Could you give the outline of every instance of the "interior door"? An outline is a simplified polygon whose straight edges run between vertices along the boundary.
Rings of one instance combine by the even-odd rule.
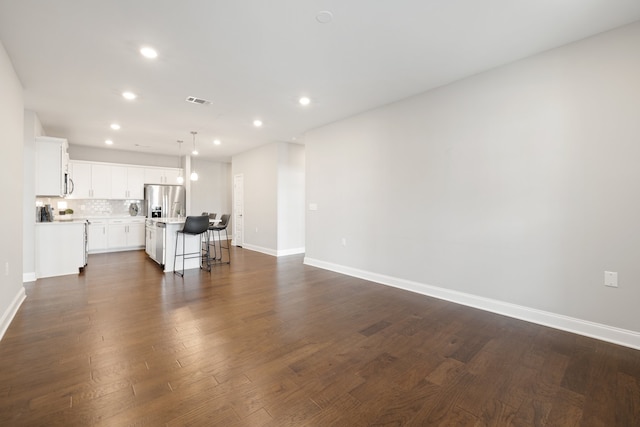
[[[243,220],[243,208],[244,204],[243,191],[243,174],[234,175],[233,199],[234,203],[233,216],[233,244],[242,248],[244,240],[244,235],[243,231],[244,227]]]

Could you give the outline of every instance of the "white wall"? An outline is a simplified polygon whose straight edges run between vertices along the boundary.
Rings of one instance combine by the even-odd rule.
[[[23,136],[24,104],[21,84],[14,70],[10,60],[2,44],[0,43],[0,145],[2,153],[0,157],[0,180],[3,184],[0,188],[0,198],[10,204],[3,209],[1,218],[4,226],[0,228],[0,303],[0,339],[3,335],[25,296],[23,285],[23,196]]]
[[[232,157],[232,177],[242,173],[244,181],[244,241],[235,243],[260,251],[274,254],[277,250],[277,231],[278,147],[278,143],[271,143]]]
[[[277,200],[278,224],[277,228],[278,232],[277,243],[278,254],[285,254],[304,253],[305,219],[305,155],[304,146],[296,144],[280,143],[278,147],[278,189]]]
[[[244,241],[235,243],[250,249],[277,256],[281,256],[304,252],[304,160],[304,146],[285,142],[275,142],[232,157],[232,176],[243,174],[244,191]]]
[[[318,203],[318,211],[307,212],[306,262],[431,294],[440,295],[503,312],[547,319],[548,324],[602,337],[640,347],[640,326],[637,304],[640,299],[640,97],[640,22],[526,59],[308,133],[306,137],[307,203]],[[619,272],[619,289],[603,287],[604,270]]]
[[[23,172],[23,192],[22,196],[23,202],[23,281],[35,281],[36,277],[35,270],[35,173],[35,137],[44,135],[41,123],[34,111],[25,110],[24,115]]]
[[[78,160],[139,165],[178,168],[180,163],[178,155],[174,156],[170,156],[150,153],[143,153],[107,148],[83,146],[75,144],[70,144],[68,151],[71,160]],[[67,137],[63,135],[47,135],[65,138]]]
[[[190,212],[194,215],[198,215],[203,212],[216,213],[218,218],[225,213],[231,213],[231,164],[200,159],[192,158],[191,168],[198,173],[199,177],[198,181],[190,182],[190,192],[191,196],[190,205]],[[187,173],[187,181],[189,176]],[[231,228],[227,231],[231,232]]]

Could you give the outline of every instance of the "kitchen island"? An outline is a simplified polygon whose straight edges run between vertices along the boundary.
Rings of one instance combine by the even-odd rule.
[[[178,237],[177,231],[182,230],[186,219],[183,217],[170,217],[166,218],[147,218],[146,223],[146,251],[150,258],[162,266],[165,272],[173,272],[175,251],[176,247],[176,239],[178,239],[178,253],[182,253],[182,236]],[[185,253],[191,253],[201,251],[202,244],[199,236],[195,236],[185,235]],[[189,258],[185,260],[184,269],[200,268],[200,257],[196,258]],[[176,260],[175,266],[177,270],[182,270],[182,264],[183,260],[180,255]]]
[[[86,220],[72,220],[70,221],[38,222],[35,229],[35,243],[36,278],[50,277],[63,275],[76,274],[86,265]]]

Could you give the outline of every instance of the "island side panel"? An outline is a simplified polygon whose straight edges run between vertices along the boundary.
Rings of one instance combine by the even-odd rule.
[[[164,272],[174,272],[174,259],[176,244],[176,239],[178,239],[178,254],[182,253],[182,243],[183,235],[177,236],[177,231],[182,229],[184,225],[183,223],[166,223],[165,236],[165,264]],[[186,253],[200,252],[201,246],[200,236],[194,236],[186,235],[185,246]],[[196,268],[200,268],[200,258],[185,259],[185,270]],[[182,257],[179,256],[176,260],[175,269],[181,271],[182,269]]]
[[[72,222],[66,223],[55,222],[51,223],[36,223],[36,274],[38,278],[49,277],[72,274],[78,274],[80,268],[84,267],[84,222]]]

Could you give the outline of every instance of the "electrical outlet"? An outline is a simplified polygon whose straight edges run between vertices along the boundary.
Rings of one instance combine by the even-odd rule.
[[[9,263],[10,262],[6,261],[5,266],[5,276],[8,276],[9,274]]]
[[[347,245],[347,239],[343,237],[341,240],[341,242],[342,246],[346,247]]]
[[[258,227],[255,227],[255,231],[257,234],[259,230]]]
[[[618,273],[616,272],[605,271],[604,274],[604,285],[608,287],[612,287],[617,288],[618,286]]]

